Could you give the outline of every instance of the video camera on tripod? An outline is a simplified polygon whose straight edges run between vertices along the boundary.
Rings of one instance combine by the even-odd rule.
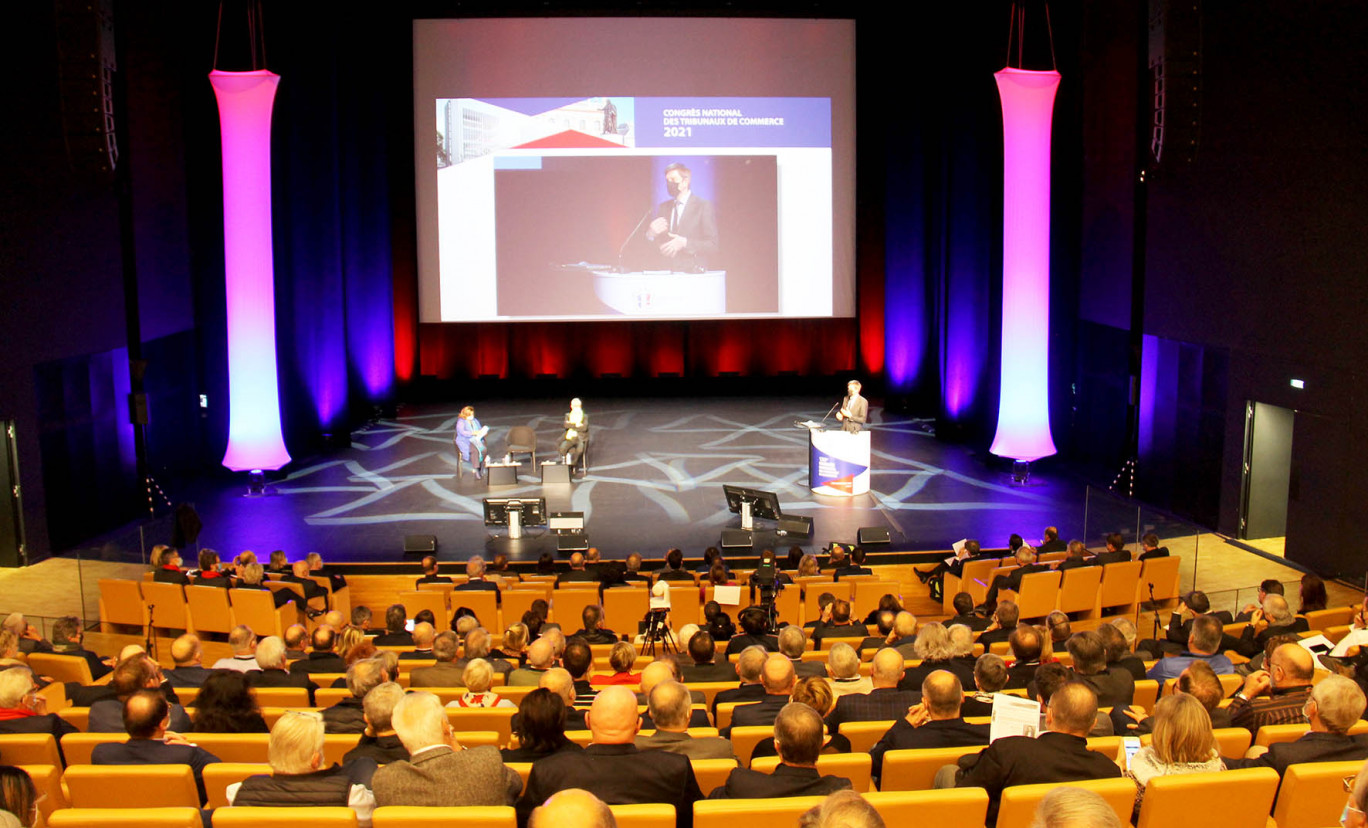
[[[673,632],[669,626],[669,616],[671,605],[669,585],[662,580],[653,586],[647,612],[643,620],[642,629],[644,648],[644,654],[654,656],[656,643],[660,642],[662,653],[677,652]]]
[[[764,611],[766,620],[766,634],[777,633],[778,625],[776,602],[777,593],[784,587],[778,580],[777,568],[772,558],[762,558],[761,563],[751,575],[751,583],[757,594],[757,606]]]

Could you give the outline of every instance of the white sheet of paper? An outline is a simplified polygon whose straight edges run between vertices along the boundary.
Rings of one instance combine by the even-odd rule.
[[[741,599],[741,589],[739,585],[727,586],[720,585],[715,587],[714,592],[714,599],[720,604],[726,606],[739,606]]]
[[[995,693],[993,699],[990,728],[990,742],[1006,736],[1022,736],[1037,737],[1041,728],[1041,709],[1038,702],[1009,694]]]
[[[952,544],[952,548],[956,555],[958,557],[962,555],[965,546],[967,542],[967,538],[955,542]]]

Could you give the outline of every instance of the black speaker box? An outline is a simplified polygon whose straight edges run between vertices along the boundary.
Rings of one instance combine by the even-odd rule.
[[[866,546],[890,543],[890,534],[888,529],[884,527],[862,527],[858,530],[857,537],[857,543],[861,546]]]
[[[437,540],[435,535],[405,535],[403,550],[405,554],[416,553],[435,553],[437,546]]]
[[[777,523],[777,530],[785,533],[789,536],[811,537],[813,532],[813,518],[808,516],[790,515],[781,515]]]
[[[721,535],[721,544],[724,549],[749,548],[753,547],[753,539],[750,531],[738,529],[723,529]]]
[[[572,532],[564,534],[557,535],[557,548],[559,552],[582,552],[588,550],[588,542],[586,534],[578,532]]]

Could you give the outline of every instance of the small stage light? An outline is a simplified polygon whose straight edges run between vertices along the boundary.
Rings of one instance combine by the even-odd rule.
[[[1304,380],[1294,378],[1290,380],[1291,387],[1298,389],[1305,389],[1305,384]]]

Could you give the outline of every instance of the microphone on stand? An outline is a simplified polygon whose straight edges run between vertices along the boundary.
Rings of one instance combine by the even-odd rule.
[[[824,425],[831,415],[837,408],[840,404],[839,400],[838,402],[833,405],[822,419],[822,422]]]
[[[621,273],[626,272],[622,262],[627,246],[636,235],[651,216],[655,209],[653,205],[645,213],[623,242],[619,251],[617,272]]]

